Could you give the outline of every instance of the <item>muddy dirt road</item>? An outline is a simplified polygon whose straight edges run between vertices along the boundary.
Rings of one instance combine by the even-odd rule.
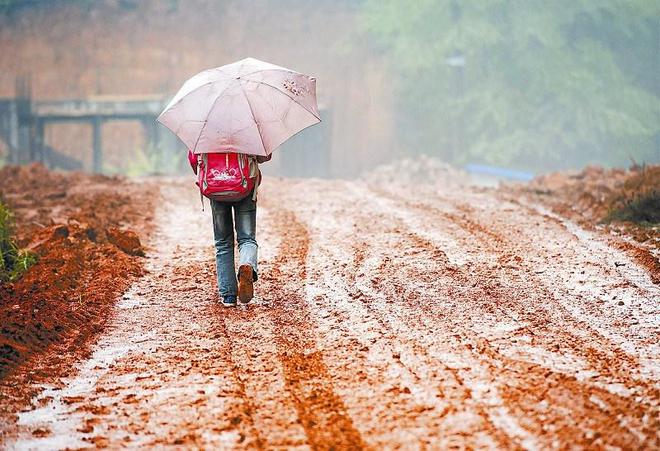
[[[660,331],[660,288],[652,283],[647,272],[601,238],[531,206],[506,200],[494,191],[427,191],[411,201],[394,189],[356,182],[267,180],[259,201],[260,278],[256,298],[247,308],[226,309],[216,304],[209,211],[201,214],[196,193],[189,181],[173,180],[164,185],[147,263],[148,272],[119,301],[110,325],[72,377],[46,388],[20,418],[3,445],[8,449],[143,446],[148,447],[298,449],[581,449],[657,449],[659,443]]]

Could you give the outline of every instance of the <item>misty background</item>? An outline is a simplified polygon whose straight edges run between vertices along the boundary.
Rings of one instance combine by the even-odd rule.
[[[582,167],[586,165],[628,166],[632,163],[660,163],[660,3],[653,0],[544,1],[472,0],[315,0],[0,0],[0,98],[16,97],[17,80],[29,80],[31,100],[109,98],[172,97],[185,80],[199,71],[251,56],[317,77],[318,97],[323,123],[301,133],[276,152],[270,171],[286,175],[353,177],[379,164],[426,153],[457,166],[474,163],[535,172]],[[156,147],[145,140],[145,125],[134,121],[111,121],[103,124],[103,172],[132,174],[185,171],[185,153],[166,137]],[[92,132],[88,124],[68,123],[46,125],[44,141],[51,147],[92,169]],[[8,161],[9,145],[0,138],[0,162]]]

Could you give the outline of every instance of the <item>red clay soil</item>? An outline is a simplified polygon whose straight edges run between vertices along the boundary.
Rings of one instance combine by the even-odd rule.
[[[48,350],[50,362],[47,377],[57,375],[58,361],[69,368],[73,360],[62,357],[68,353],[79,354],[85,350],[88,342],[103,329],[117,297],[143,272],[142,250],[137,236],[130,228],[146,232],[152,215],[153,203],[148,192],[122,178],[51,172],[40,164],[23,167],[4,167],[0,172],[0,195],[15,214],[15,227],[19,246],[30,249],[38,255],[38,262],[16,282],[0,284],[0,380],[8,380],[15,369]],[[28,374],[26,383],[39,378],[39,374]],[[8,403],[2,402],[2,410],[10,408]]]
[[[611,235],[611,244],[633,255],[637,262],[643,265],[649,270],[654,281],[660,284],[660,224],[656,222],[635,223],[629,220],[621,220],[622,214],[640,200],[654,195],[656,207],[660,196],[660,165],[636,166],[627,170],[620,168],[606,169],[596,166],[588,167],[579,172],[558,172],[542,175],[536,178],[528,185],[511,188],[516,196],[523,193],[531,200],[547,206],[555,213],[590,229],[598,229]],[[656,218],[660,213],[647,212]]]
[[[497,190],[416,186],[414,200],[407,195],[412,189],[389,183],[266,178],[260,192],[258,216],[259,276],[253,302],[230,309],[218,304],[210,213],[199,211],[198,194],[189,178],[159,181],[163,201],[157,204],[145,276],[137,279],[116,305],[110,323],[93,345],[93,352],[65,378],[51,378],[43,392],[14,418],[7,418],[0,446],[10,449],[146,448],[215,449],[659,449],[660,374],[658,328],[660,288],[649,280],[648,272],[608,243],[606,235],[583,229],[519,203],[505,200]]]

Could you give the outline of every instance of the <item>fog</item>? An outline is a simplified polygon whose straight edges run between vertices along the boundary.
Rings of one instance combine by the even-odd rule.
[[[204,69],[223,65],[250,56],[316,77],[322,123],[302,132],[276,151],[270,173],[295,176],[354,177],[378,165],[425,154],[459,167],[476,164],[534,173],[591,165],[618,166],[660,162],[660,3],[651,0],[572,2],[485,0],[449,1],[239,0],[4,0],[0,5],[0,163],[24,163],[37,158],[52,166],[134,175],[185,171],[185,151],[168,130],[157,128],[148,116],[97,122],[102,158],[95,167],[93,123],[73,120],[34,121],[11,136],[11,108],[29,105],[32,114],[52,100],[136,99],[167,102],[187,78]]]

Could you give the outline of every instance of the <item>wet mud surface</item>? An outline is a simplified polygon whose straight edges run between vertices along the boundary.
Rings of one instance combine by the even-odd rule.
[[[0,432],[4,429],[2,419],[9,416],[35,393],[40,382],[49,382],[72,371],[72,362],[89,351],[89,347],[103,330],[118,298],[143,272],[142,248],[138,236],[132,229],[139,229],[146,237],[153,208],[153,191],[146,188],[147,184],[118,177],[95,176],[86,174],[53,172],[38,164],[20,167],[6,166],[0,170],[0,199],[10,207],[14,217],[14,231],[18,246],[29,249],[37,258],[37,262],[19,280],[0,282],[0,427]]]
[[[660,288],[630,254],[610,245],[607,237],[583,229],[534,205],[516,202],[491,190],[465,188],[460,191],[424,188],[411,199],[399,189],[373,183],[266,179],[260,194],[258,218],[260,272],[255,301],[229,310],[217,304],[210,213],[202,213],[194,186],[187,180],[163,180],[145,265],[147,274],[135,282],[117,303],[107,326],[90,352],[67,377],[42,384],[41,391],[16,417],[6,418],[2,446],[9,449],[164,447],[225,449],[654,449],[659,443],[660,365]]]
[[[588,166],[581,171],[557,172],[540,175],[528,184],[515,184],[502,187],[501,191],[511,193],[514,202],[526,199],[535,204],[541,204],[562,217],[567,218],[583,227],[608,236],[609,244],[630,254],[636,262],[647,269],[655,283],[660,283],[660,187],[660,165],[639,166],[634,164],[630,169],[615,168],[607,169],[597,166]]]

